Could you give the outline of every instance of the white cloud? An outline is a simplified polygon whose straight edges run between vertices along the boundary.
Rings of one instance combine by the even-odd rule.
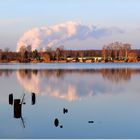
[[[59,45],[67,43],[67,42],[77,40],[84,41],[88,39],[99,40],[99,39],[107,36],[111,36],[115,34],[120,34],[124,33],[124,31],[118,28],[113,27],[109,28],[102,28],[96,27],[92,25],[85,25],[81,23],[77,22],[69,21],[67,22],[51,26],[47,26],[39,28],[35,28],[28,31],[24,33],[22,37],[19,40],[17,44],[17,51],[19,51],[20,47],[24,45],[27,46],[27,45],[31,45],[32,46],[32,50],[37,49],[43,48],[47,46],[50,47],[55,47]]]

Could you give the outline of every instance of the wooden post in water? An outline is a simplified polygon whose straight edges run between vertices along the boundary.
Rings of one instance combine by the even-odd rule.
[[[19,102],[21,102],[20,99],[14,99],[14,118],[21,118],[22,114],[22,104]]]
[[[32,93],[31,97],[32,95],[32,105],[34,105],[36,101],[36,97],[35,93]]]
[[[13,105],[13,94],[9,94],[9,104],[12,105]]]

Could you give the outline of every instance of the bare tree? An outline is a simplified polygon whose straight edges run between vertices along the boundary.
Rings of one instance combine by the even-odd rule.
[[[106,60],[107,52],[106,46],[103,46],[102,52],[102,56],[104,60]]]
[[[9,46],[8,48],[7,46],[4,50],[5,52],[9,52],[10,50]]]
[[[106,54],[108,58],[117,59],[123,59],[121,58],[127,59],[128,55],[128,51],[131,49],[131,45],[129,44],[125,44],[118,42],[113,42],[115,43],[111,43],[106,46],[103,46],[102,52],[106,53],[105,52],[106,49],[107,51],[107,53]]]
[[[26,51],[31,52],[32,50],[31,44],[30,46],[29,44],[26,48]]]
[[[20,53],[24,53],[26,50],[25,46],[21,46],[19,50]]]
[[[61,52],[60,48],[57,48],[56,51],[56,58],[58,62],[60,59]]]

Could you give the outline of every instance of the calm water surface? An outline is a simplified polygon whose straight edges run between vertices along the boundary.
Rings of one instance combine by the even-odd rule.
[[[38,68],[42,64],[33,65],[23,64],[21,69],[19,64],[13,65],[0,65],[0,116],[0,138],[140,138],[140,67],[138,63],[127,64],[127,67],[121,64],[115,64],[112,68],[112,64],[108,64],[108,68],[101,65],[102,64],[92,66],[84,64],[80,65],[81,69],[77,69],[77,64],[72,64],[66,69],[67,64],[51,66],[43,64],[43,69]],[[22,99],[25,92],[25,97],[21,106],[21,115],[20,112],[20,107],[14,104],[15,99]],[[13,105],[9,101],[9,94],[13,93]],[[55,119],[58,119],[59,123],[57,128],[54,123]],[[32,92],[35,93],[36,100],[32,101]],[[63,112],[63,108],[68,109],[68,112]],[[90,120],[94,123],[89,123]]]

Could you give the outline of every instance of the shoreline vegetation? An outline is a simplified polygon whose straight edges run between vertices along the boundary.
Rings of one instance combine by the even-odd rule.
[[[100,50],[65,50],[63,45],[55,49],[52,49],[48,47],[47,46],[45,50],[36,50],[36,49],[32,51],[32,47],[31,45],[25,46],[21,46],[20,50],[17,52],[9,51],[11,50],[7,48],[3,51],[4,50],[0,50],[0,63],[45,63],[63,63],[80,62],[93,63],[104,62],[102,63],[111,62],[115,62],[113,63],[122,62],[120,63],[127,62],[140,62],[140,49],[131,49],[131,45],[126,43],[125,44],[117,42],[113,43],[112,43],[105,46]]]

